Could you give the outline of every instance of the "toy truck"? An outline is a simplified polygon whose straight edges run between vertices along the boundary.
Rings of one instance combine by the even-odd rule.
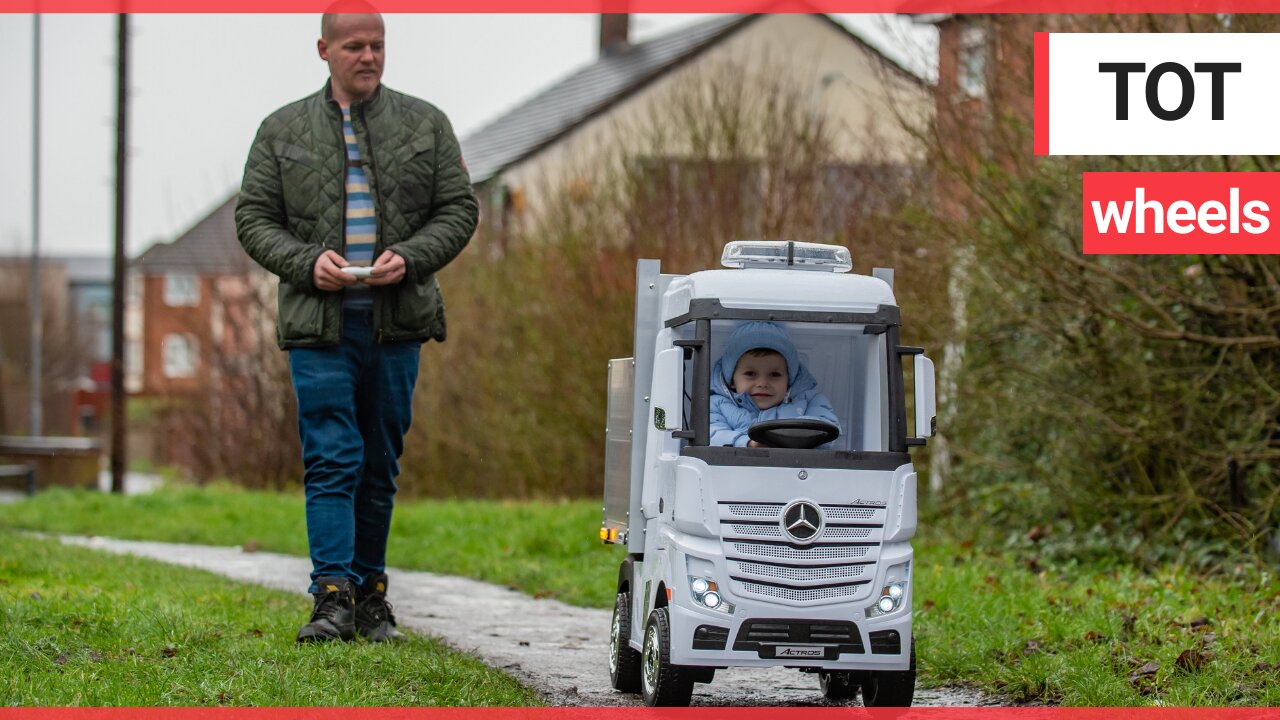
[[[935,428],[934,366],[920,348],[900,345],[900,315],[892,288],[892,270],[876,268],[871,276],[851,274],[851,253],[844,247],[797,242],[737,241],[725,246],[721,269],[679,275],[661,274],[659,260],[638,261],[633,357],[610,360],[602,541],[625,546],[610,634],[609,667],[614,689],[640,693],[648,706],[688,706],[695,682],[712,682],[716,668],[783,666],[818,675],[820,692],[831,701],[852,700],[860,690],[865,706],[909,706],[915,689],[915,654],[912,633],[912,538],[916,528],[916,477],[907,448],[924,444]],[[710,445],[710,372],[735,326],[750,320],[771,321],[785,329],[840,420],[840,429],[814,419],[772,420],[751,426],[750,434],[763,448]],[[909,435],[903,358],[912,357],[914,428]]]

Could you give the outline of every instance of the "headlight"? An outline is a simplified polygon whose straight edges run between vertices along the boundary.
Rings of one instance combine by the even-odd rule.
[[[689,576],[689,586],[692,598],[696,605],[714,611],[731,615],[734,611],[733,604],[725,601],[719,592],[717,583],[710,579],[701,577]]]
[[[872,618],[881,616],[897,611],[903,606],[910,575],[910,562],[890,567],[886,572],[886,581],[875,603],[865,609],[865,617]]]

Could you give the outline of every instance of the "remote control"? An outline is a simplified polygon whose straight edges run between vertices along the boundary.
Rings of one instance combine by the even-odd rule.
[[[374,271],[372,267],[347,266],[340,269],[344,272],[358,278],[363,278],[371,276]]]

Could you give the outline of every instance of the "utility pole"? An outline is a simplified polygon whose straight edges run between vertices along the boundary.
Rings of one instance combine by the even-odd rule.
[[[111,395],[112,399],[111,487],[113,493],[123,493],[126,462],[126,408],[124,355],[124,319],[126,283],[125,219],[126,201],[128,60],[128,15],[121,12],[118,16],[117,72],[116,184],[115,193],[115,247],[113,267]]]
[[[29,303],[30,327],[30,378],[28,435],[33,437],[42,435],[42,302],[40,244],[40,180],[41,160],[40,145],[41,107],[41,17],[39,13],[33,13],[33,54],[32,193],[31,295]]]

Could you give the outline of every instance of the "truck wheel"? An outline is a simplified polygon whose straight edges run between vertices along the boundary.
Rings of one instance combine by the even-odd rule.
[[[639,692],[641,688],[641,654],[630,647],[629,642],[631,634],[631,612],[630,593],[622,592],[617,594],[612,620],[609,653],[609,667],[612,688],[623,692],[632,693]]]
[[[695,680],[687,669],[670,663],[670,628],[667,608],[658,608],[653,611],[646,626],[642,654],[642,696],[646,706],[689,706]]]
[[[912,705],[916,675],[916,658],[913,640],[912,640],[909,669],[905,671],[873,671],[866,673],[866,678],[862,684],[863,704],[867,707],[908,707]]]
[[[859,684],[855,679],[853,673],[848,671],[822,671],[818,673],[820,686],[823,696],[828,700],[834,702],[841,702],[850,700],[856,695]]]

